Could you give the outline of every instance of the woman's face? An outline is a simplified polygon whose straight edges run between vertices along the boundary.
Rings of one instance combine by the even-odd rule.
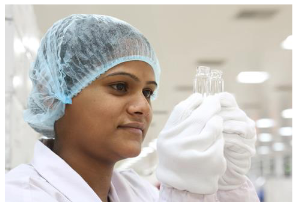
[[[88,86],[72,99],[72,105],[66,105],[64,116],[56,122],[56,128],[57,138],[64,143],[67,141],[68,145],[83,153],[96,158],[101,158],[107,161],[115,162],[121,159],[137,156],[141,150],[141,145],[147,132],[152,119],[152,109],[150,100],[151,94],[157,89],[153,69],[147,63],[140,61],[128,61],[120,64],[112,68],[102,75]]]

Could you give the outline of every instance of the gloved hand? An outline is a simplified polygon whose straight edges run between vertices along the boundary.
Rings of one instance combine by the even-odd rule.
[[[251,164],[251,157],[255,155],[255,150],[256,134],[255,125],[254,121],[247,117],[244,111],[239,108],[234,97],[229,93],[225,92],[219,94],[222,109],[219,115],[223,118],[224,122],[223,127],[223,136],[225,141],[224,154],[227,161],[227,169],[225,173],[219,180],[219,190],[232,190],[237,188],[245,182],[247,178],[245,175],[247,174],[250,168]]]
[[[176,105],[171,114],[165,126],[159,135],[157,142],[157,152],[159,159],[159,163],[156,172],[156,176],[163,186],[169,186],[179,190],[185,190],[192,193],[205,194],[212,194],[216,192],[218,188],[218,179],[222,176],[226,169],[226,163],[223,152],[224,145],[224,141],[222,137],[222,127],[223,123],[222,118],[216,115],[221,110],[219,96],[209,96],[203,100],[201,94],[195,93],[185,100]]]

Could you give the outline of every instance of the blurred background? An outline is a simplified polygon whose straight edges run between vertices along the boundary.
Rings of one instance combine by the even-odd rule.
[[[152,123],[143,145],[142,153],[137,157],[117,162],[116,169],[132,168],[155,186],[159,185],[154,173],[158,160],[156,153],[156,140],[174,106],[182,100],[186,99],[193,91],[193,81],[197,66],[208,66],[212,68],[222,70],[225,83],[225,90],[235,95],[240,108],[244,110],[250,118],[256,121],[258,137],[256,145],[258,154],[252,159],[252,166],[248,176],[254,184],[256,188],[261,201],[292,201],[292,43],[292,5],[287,5],[6,5],[5,10],[5,107],[6,161],[5,166],[6,172],[20,164],[30,162],[33,154],[34,142],[41,137],[24,122],[22,112],[26,108],[27,99],[32,85],[28,75],[29,68],[34,59],[42,37],[53,23],[62,18],[75,13],[86,13],[110,15],[128,22],[137,28],[148,38],[155,50],[159,59],[162,71],[161,76],[161,84],[158,99],[152,103],[154,114]]]

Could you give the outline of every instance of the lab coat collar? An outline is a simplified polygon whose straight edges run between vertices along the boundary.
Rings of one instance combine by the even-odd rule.
[[[35,145],[33,161],[31,163],[40,175],[63,194],[72,202],[101,202],[101,200],[93,190],[78,173],[71,168],[66,162],[41,142],[37,141]],[[111,191],[114,191],[114,186],[112,185]],[[116,199],[117,196],[113,196],[112,200]]]

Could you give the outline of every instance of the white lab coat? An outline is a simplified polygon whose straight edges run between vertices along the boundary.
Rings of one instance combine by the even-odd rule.
[[[36,141],[33,160],[28,164],[22,164],[12,170],[6,174],[5,195],[5,201],[12,201],[37,202],[48,201],[55,202],[59,201],[86,202],[101,202],[101,200],[88,184],[84,181],[82,177],[76,172],[62,159],[41,142]],[[155,202],[160,201],[259,201],[253,185],[249,180],[236,190],[228,191],[219,191],[215,194],[209,195],[202,195],[190,193],[186,191],[181,191],[170,187],[162,186],[160,191],[143,178],[141,178],[133,169],[118,171],[114,169],[111,181],[111,188],[109,194],[110,200],[114,202],[145,201]]]

